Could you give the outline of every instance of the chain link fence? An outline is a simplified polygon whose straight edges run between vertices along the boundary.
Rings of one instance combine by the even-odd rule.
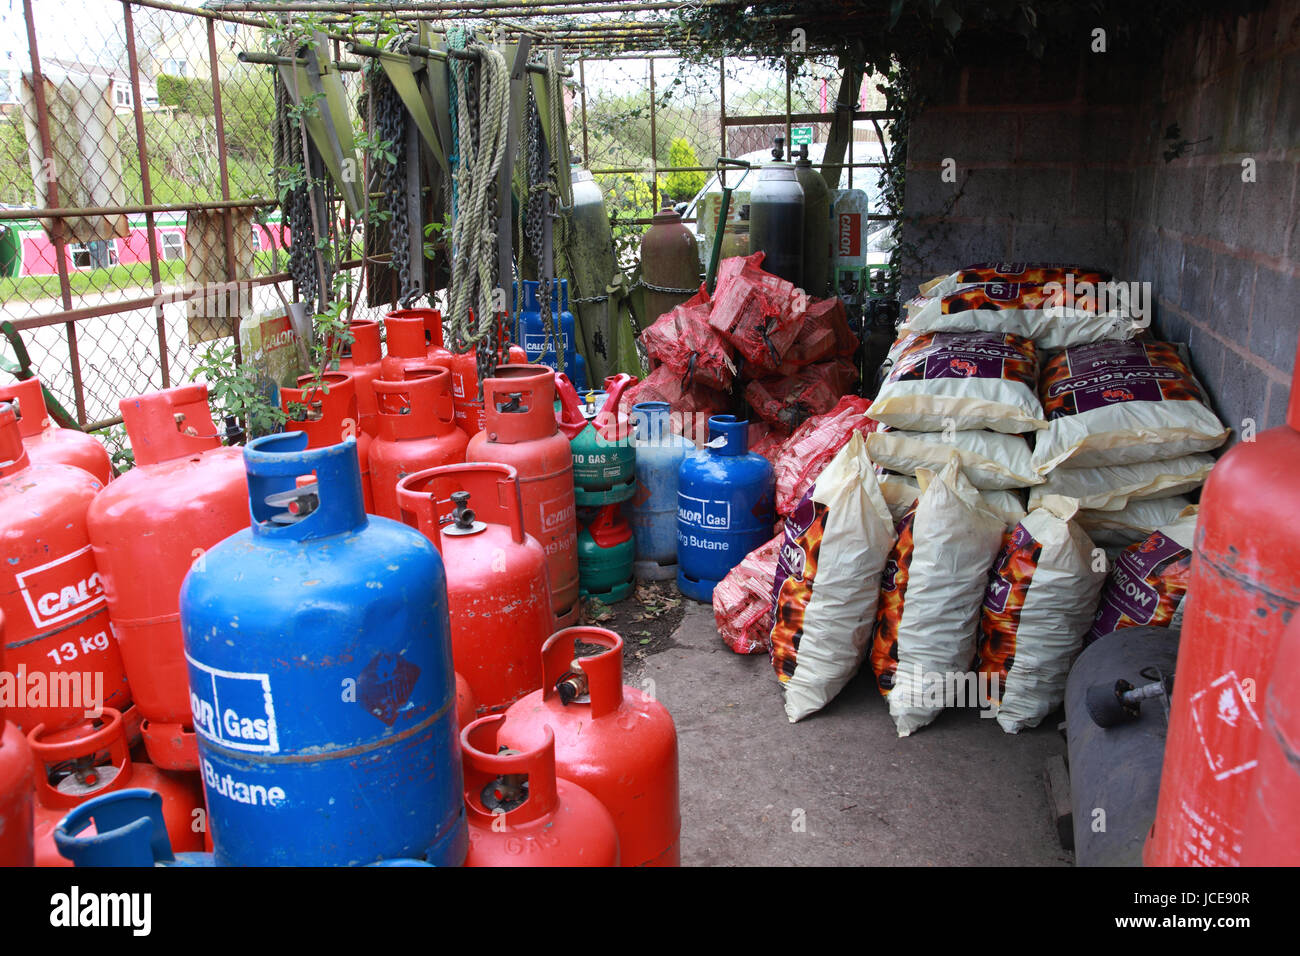
[[[91,430],[112,428],[119,420],[118,400],[126,396],[186,382],[201,368],[211,347],[229,349],[240,318],[262,310],[282,310],[294,293],[288,280],[288,240],[276,201],[274,67],[240,62],[240,52],[270,50],[273,38],[260,19],[199,7],[187,10],[154,0],[86,4],[80,0],[11,0],[0,4],[0,35],[6,38],[0,80],[0,323],[26,347],[34,371],[75,421]],[[814,142],[825,143],[839,80],[834,63],[807,63],[796,73],[740,58],[700,64],[669,56],[577,57],[569,97],[570,149],[601,183],[620,246],[632,251],[650,217],[662,206],[689,201],[704,189],[719,157],[763,152],[795,125],[812,125]],[[360,90],[360,72],[342,74],[352,103]],[[384,308],[366,308],[363,295],[354,318],[381,318]],[[356,225],[341,217],[337,232],[354,236]],[[0,344],[0,357],[10,366],[16,350]]]
[[[85,3],[78,0],[14,0],[0,15],[6,43],[0,101],[0,317],[25,345],[33,371],[77,422],[90,428],[117,422],[119,398],[188,381],[209,342],[231,339],[239,306],[270,306],[277,298],[267,279],[283,269],[272,156],[273,88],[268,70],[238,62],[238,50],[260,46],[262,29],[254,22],[124,3]],[[211,293],[217,283],[230,286],[221,297]]]

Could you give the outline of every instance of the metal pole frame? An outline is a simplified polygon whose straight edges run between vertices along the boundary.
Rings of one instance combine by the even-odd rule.
[[[44,77],[40,63],[32,0],[23,0],[25,22],[28,39],[34,98],[37,111],[37,122],[43,155],[48,167],[46,198],[57,207],[59,200],[58,173],[55,162],[49,120],[48,105],[45,99]],[[67,265],[65,232],[66,224],[61,217],[53,220],[52,239],[55,249],[61,296],[65,311],[72,310],[72,297]],[[77,418],[79,424],[84,425],[86,421],[85,400],[74,321],[67,321],[65,327],[67,336]]]
[[[124,27],[132,93],[134,121],[141,174],[142,202],[147,206],[153,203],[151,178],[145,131],[132,3],[123,3]],[[170,387],[169,353],[167,345],[165,315],[161,300],[161,278],[154,212],[145,212],[146,232],[151,278],[155,300],[154,310],[158,344],[161,385],[165,389]]]
[[[658,175],[657,154],[658,150],[656,116],[655,57],[648,57],[649,94],[650,116],[651,152],[651,171],[652,213],[658,210]]]

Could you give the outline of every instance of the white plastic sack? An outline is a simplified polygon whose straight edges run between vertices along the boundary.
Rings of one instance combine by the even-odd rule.
[[[1023,436],[984,430],[963,430],[947,432],[906,431],[891,429],[868,434],[867,451],[877,465],[905,475],[914,475],[920,467],[936,471],[941,469],[955,448],[964,474],[976,489],[1003,489],[1020,488],[1036,484],[1044,480],[1033,471],[1031,449]]]
[[[1130,287],[1127,283],[1077,284],[1073,297],[1064,283],[1045,284],[994,282],[956,285],[950,292],[934,295],[910,312],[900,331],[909,333],[944,332],[980,332],[1009,333],[1033,339],[1041,349],[1055,349],[1112,339],[1131,338],[1142,326],[1147,304],[1129,301]]]
[[[1005,527],[1003,519],[986,508],[978,493],[963,476],[955,453],[938,475],[923,469],[918,476],[923,493],[902,523],[882,579],[871,658],[879,689],[886,697],[900,738],[932,722],[944,706],[943,691],[954,676],[968,674],[975,650],[975,634],[988,571],[1000,547]],[[935,701],[936,681],[941,696]]]
[[[1040,390],[1049,427],[1038,435],[1033,458],[1036,472],[1044,475],[1068,462],[1068,467],[1093,467],[1165,460],[1214,449],[1227,439],[1229,432],[1207,406],[1196,379],[1173,345],[1146,338],[1125,342],[1106,342],[1066,349],[1048,360],[1043,371]]]
[[[775,616],[771,636],[771,661],[783,688],[788,719],[793,723],[823,708],[858,671],[865,656],[873,629],[881,574],[895,539],[894,524],[860,433],[856,432],[818,477],[785,525],[785,540],[780,551],[773,586]]]
[[[1006,433],[1019,433],[1047,427],[1037,394],[1038,354],[1033,342],[1023,337],[990,333],[932,333],[907,336],[892,349],[893,364],[870,408],[870,416],[894,428],[923,431],[986,429]]]
[[[1116,510],[1124,507],[1129,501],[1180,495],[1202,486],[1216,460],[1208,454],[1192,454],[1168,460],[1091,468],[1056,468],[1047,474],[1045,483],[1030,489],[1029,505],[1031,509],[1038,507],[1046,496],[1059,495],[1079,499],[1080,508],[1094,510]]]
[[[903,519],[915,504],[920,494],[920,487],[913,478],[894,474],[888,474],[880,477],[880,489],[896,524]],[[985,507],[1002,518],[1007,528],[1012,528],[1025,517],[1026,511],[1021,492],[1009,490],[977,490]]]
[[[988,578],[979,624],[978,671],[989,676],[986,683],[999,725],[1009,734],[1037,726],[1064,698],[1066,681],[1071,664],[1091,626],[1106,572],[1093,556],[1094,544],[1073,519],[1078,509],[1077,500],[1049,495],[1008,536]]]
[[[1077,520],[1096,545],[1106,548],[1123,548],[1143,540],[1159,528],[1174,521],[1191,503],[1187,498],[1181,496],[1131,501],[1123,508],[1116,510],[1080,510]]]

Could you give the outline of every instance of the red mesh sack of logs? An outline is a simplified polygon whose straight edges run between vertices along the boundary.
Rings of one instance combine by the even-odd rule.
[[[684,385],[680,376],[665,365],[660,365],[637,385],[625,391],[620,402],[619,418],[629,415],[633,405],[640,402],[661,401],[669,403],[673,416],[673,431],[685,435],[680,422],[689,420],[693,416],[711,416],[728,410],[731,400],[728,395],[697,384],[689,387]]]
[[[786,441],[790,438],[792,433],[791,429],[779,426],[774,426],[760,420],[751,423],[749,429],[749,450],[763,456],[774,465],[780,452]]]
[[[835,297],[826,299],[814,300],[803,314],[803,325],[794,344],[784,358],[778,372],[783,375],[794,374],[801,367],[839,357],[851,357],[859,344],[848,324],[847,316],[842,300]]]
[[[870,400],[855,396],[845,396],[827,413],[810,418],[797,428],[782,448],[774,464],[777,512],[784,517],[792,515],[809,488],[823,469],[847,442],[855,430],[864,434],[876,430],[877,424],[868,414]]]
[[[830,411],[840,399],[856,385],[857,375],[855,365],[845,357],[804,367],[789,376],[751,381],[745,388],[744,396],[756,416],[773,425],[793,429],[809,418]]]
[[[724,391],[730,388],[736,369],[731,357],[732,348],[721,334],[709,325],[711,307],[707,299],[692,305],[701,295],[667,312],[641,333],[641,340],[649,356],[678,375],[688,387],[701,386]]]
[[[807,299],[801,294],[797,295],[792,283],[763,271],[753,261],[757,253],[742,260],[739,271],[732,269],[717,284],[708,321],[711,326],[723,335],[745,361],[745,373],[751,377],[776,372],[799,335],[804,321],[803,310]]]
[[[718,583],[713,592],[713,604],[718,632],[727,647],[737,654],[769,653],[773,603],[772,582],[776,569],[778,552],[784,539],[783,532],[749,554]]]

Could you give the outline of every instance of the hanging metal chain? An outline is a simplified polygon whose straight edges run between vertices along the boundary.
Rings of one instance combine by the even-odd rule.
[[[307,306],[310,313],[317,312],[321,294],[319,276],[315,261],[315,244],[317,239],[311,213],[310,168],[304,168],[302,182],[287,190],[282,201],[283,224],[288,226],[290,239],[287,269],[298,292],[298,296]],[[278,171],[302,166],[303,147],[301,131],[290,115],[290,97],[282,79],[278,75],[274,82],[276,109],[274,148],[275,163]]]
[[[406,191],[407,179],[406,144],[408,115],[400,96],[382,69],[376,64],[370,76],[375,129],[371,132],[375,138],[389,144],[387,148],[395,155],[397,161],[388,163],[385,157],[375,164],[385,208],[389,215],[390,266],[397,277],[398,301],[408,307],[418,292],[411,275],[409,214]]]
[[[562,336],[562,326],[552,311],[553,281],[553,261],[548,269],[546,264],[543,219],[550,214],[548,188],[551,182],[550,171],[543,161],[541,143],[544,135],[538,106],[530,82],[528,89],[525,124],[525,167],[527,188],[526,219],[525,231],[539,275],[537,301],[546,339],[555,355],[555,364],[558,372],[565,372],[565,352]]]

